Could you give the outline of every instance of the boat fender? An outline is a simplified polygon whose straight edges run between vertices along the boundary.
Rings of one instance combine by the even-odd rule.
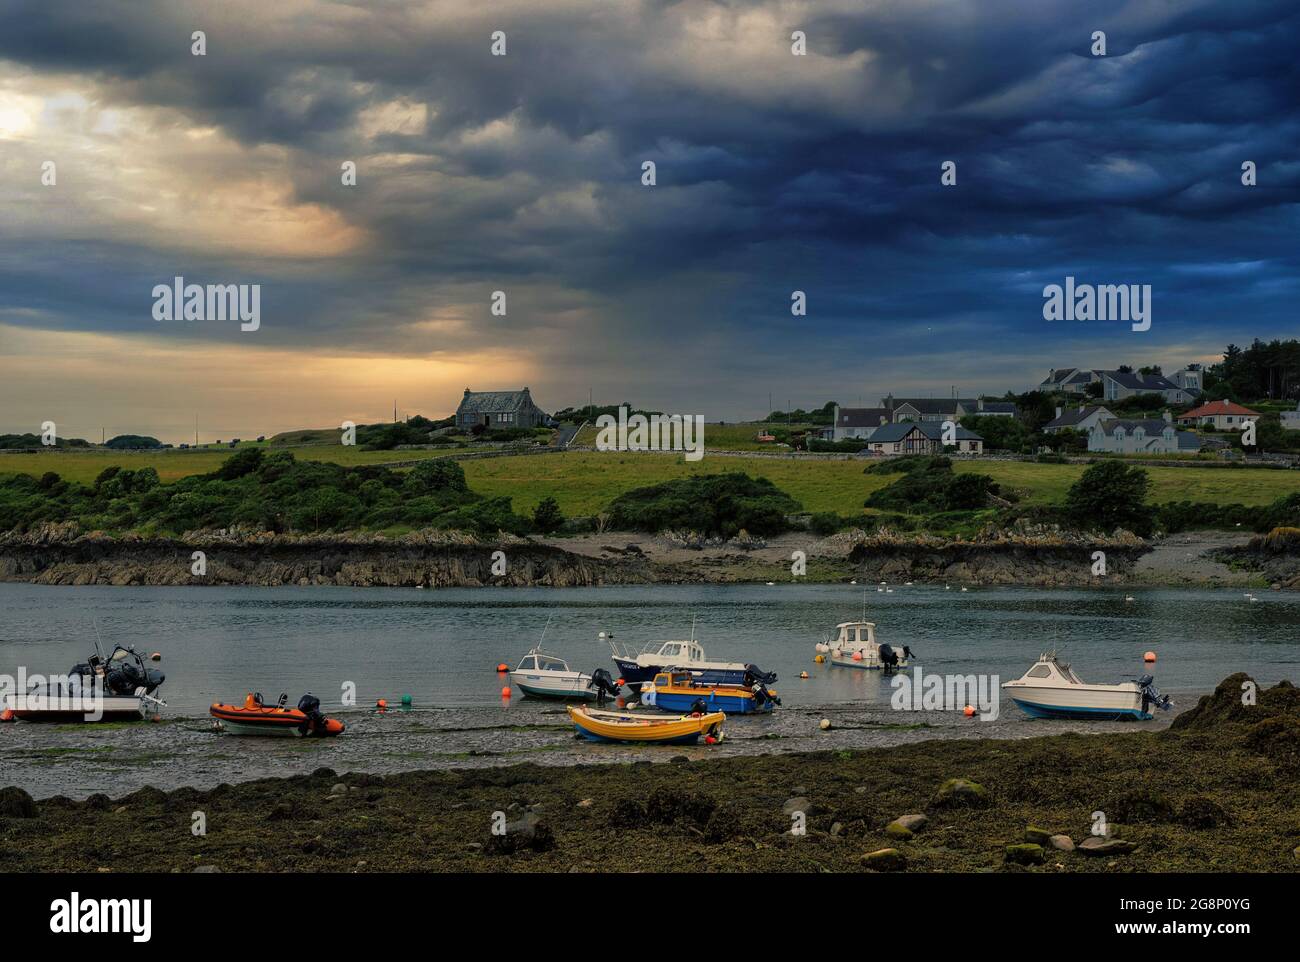
[[[16,717],[12,708],[6,708],[0,714],[0,723],[7,723],[16,722]]]

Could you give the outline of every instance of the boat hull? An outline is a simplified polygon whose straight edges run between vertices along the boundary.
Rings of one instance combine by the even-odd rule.
[[[568,707],[568,712],[578,735],[590,741],[626,744],[649,744],[672,745],[696,744],[702,736],[712,735],[720,740],[726,715],[720,712],[674,719],[640,716],[630,713],[592,711],[584,707]]]
[[[573,700],[590,701],[596,698],[595,690],[587,687],[589,679],[585,676],[579,681],[541,677],[534,674],[516,671],[510,674],[511,683],[517,687],[527,696],[557,700]]]
[[[31,695],[14,695],[4,701],[4,706],[10,709],[17,720],[48,723],[86,723],[140,721],[146,716],[141,698],[133,696],[107,696],[97,700],[83,696],[59,696]]]
[[[837,667],[861,670],[884,670],[885,666],[877,659],[865,657],[859,660],[853,659],[851,655],[832,651],[830,659],[831,667]],[[899,662],[892,668],[896,670],[909,668],[909,663],[907,659],[900,658]]]
[[[324,728],[313,728],[304,713],[295,709],[282,708],[244,708],[236,706],[213,704],[210,709],[210,715],[215,719],[219,729],[233,735],[271,737],[331,737],[344,733],[345,725],[336,719],[326,718]]]
[[[1012,696],[1012,700],[1024,713],[1034,718],[1087,720],[1151,720],[1153,715],[1138,708],[1123,708],[1064,706],[1030,701]]]
[[[701,667],[689,665],[669,664],[643,665],[633,660],[614,656],[613,660],[619,670],[619,675],[626,685],[633,687],[652,682],[657,674],[674,669],[691,672],[693,678],[704,684],[723,685],[744,685],[746,669],[744,665],[725,665],[713,667]]]
[[[1004,686],[1004,691],[1022,712],[1033,718],[1092,720],[1150,720],[1154,715],[1143,709],[1141,693],[1136,688],[1064,687],[1052,687]]]
[[[679,714],[690,712],[697,701],[703,701],[710,713],[720,711],[728,714],[746,714],[771,712],[774,708],[774,701],[768,700],[760,707],[751,693],[726,694],[709,689],[682,691],[656,689],[648,703],[662,711]]]

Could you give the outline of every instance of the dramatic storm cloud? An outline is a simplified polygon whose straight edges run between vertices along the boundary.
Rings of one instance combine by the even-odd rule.
[[[68,433],[95,434],[101,421],[179,441],[197,411],[224,436],[381,417],[396,394],[404,411],[446,415],[464,388],[530,387],[544,407],[627,400],[729,420],[764,413],[767,404],[873,401],[884,394],[1025,390],[1052,366],[1211,361],[1227,342],[1294,334],[1300,186],[1297,42],[1300,14],[1291,2],[1089,3],[762,2],[399,2],[108,0],[94,4],[43,1],[0,5],[0,363],[6,430],[30,430],[51,417]],[[1153,328],[1139,335],[1120,323],[1043,321],[1042,288],[1072,275],[1083,282],[1151,284]],[[152,289],[178,275],[197,283],[261,284],[261,328],[244,334],[236,321],[154,321]],[[807,316],[790,314],[793,290],[807,292]],[[956,162],[957,186],[940,185],[942,162]],[[1244,161],[1256,164],[1258,187],[1242,186]],[[506,316],[489,311],[496,290],[507,293]],[[493,31],[505,32],[506,56],[492,56]],[[1105,31],[1106,56],[1092,56],[1094,31]],[[656,186],[641,185],[644,162],[656,164]],[[356,187],[342,184],[343,163],[356,163]],[[202,30],[207,54],[193,56],[191,34]],[[806,35],[806,56],[792,55],[793,32]],[[54,162],[58,183],[42,184],[45,162]]]

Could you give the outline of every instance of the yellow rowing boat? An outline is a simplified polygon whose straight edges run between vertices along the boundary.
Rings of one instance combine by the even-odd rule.
[[[568,712],[578,734],[592,741],[658,744],[696,744],[702,735],[709,744],[722,740],[725,712],[716,712],[672,718],[626,712],[605,711],[584,706],[568,706]]]

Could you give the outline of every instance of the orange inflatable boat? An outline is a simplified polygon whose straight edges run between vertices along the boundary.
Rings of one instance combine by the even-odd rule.
[[[210,708],[210,715],[216,720],[218,728],[231,734],[294,737],[322,737],[335,736],[344,732],[345,724],[337,719],[326,718],[319,710],[320,700],[309,693],[300,698],[297,708],[286,708],[287,694],[282,694],[277,704],[272,707],[264,704],[260,693],[249,693],[242,706],[214,703]]]

